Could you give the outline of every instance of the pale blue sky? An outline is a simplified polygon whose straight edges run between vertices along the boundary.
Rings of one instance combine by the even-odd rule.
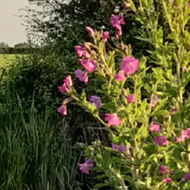
[[[22,19],[16,16],[16,15],[20,15],[25,13],[18,10],[25,7],[29,5],[28,0],[0,0],[0,42],[4,42],[11,46],[13,46],[18,43],[25,42],[27,41],[25,28],[20,24],[24,22],[23,21]]]

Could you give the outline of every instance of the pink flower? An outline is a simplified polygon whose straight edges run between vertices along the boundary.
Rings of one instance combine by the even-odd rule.
[[[127,149],[126,145],[123,143],[122,143],[119,145],[117,145],[113,143],[111,143],[111,145],[112,149],[113,149],[119,152],[125,152]]]
[[[121,120],[117,115],[117,113],[111,114],[106,113],[105,115],[106,117],[105,116],[105,121],[108,121],[108,125],[111,126],[116,126],[120,125],[121,121]]]
[[[121,70],[115,75],[115,79],[121,81],[125,81],[126,77],[125,78],[124,72],[125,71]]]
[[[184,141],[190,138],[190,128],[189,128],[185,130],[183,130],[181,131],[180,140],[183,141]]]
[[[107,40],[109,37],[109,32],[105,31],[107,32],[103,32],[102,35],[102,40],[105,42],[107,42]]]
[[[89,34],[90,37],[94,37],[94,33],[95,34],[93,29],[91,27],[87,26],[86,29]]]
[[[158,96],[156,93],[153,97],[151,104],[151,107],[155,107],[158,102],[159,101]]]
[[[152,132],[159,132],[160,130],[160,125],[157,124],[153,122],[151,122],[151,125],[149,130]]]
[[[167,166],[163,165],[161,165],[160,168],[159,172],[162,174],[169,172],[168,171],[168,170]]]
[[[184,177],[184,181],[190,181],[190,173],[186,173]]]
[[[127,57],[129,56],[125,57],[124,57],[121,64],[121,68],[125,73],[127,75],[134,74],[139,68],[139,61],[133,57]]]
[[[63,93],[69,93],[70,91],[70,87],[73,85],[71,76],[69,75],[62,81],[65,83],[61,84],[63,85],[58,87],[60,92]]]
[[[84,50],[85,52],[85,48],[81,46],[75,46],[75,51],[77,52],[77,56],[80,57],[84,56],[83,55]]]
[[[190,9],[190,1],[188,4],[188,5]]]
[[[90,73],[95,71],[97,67],[96,62],[90,59],[85,60],[81,59],[79,60],[81,64],[85,69],[86,71]]]
[[[81,172],[87,174],[88,176],[89,172],[89,168],[92,168],[94,165],[93,161],[90,159],[85,159],[85,162],[81,164],[78,164],[79,168]]]
[[[128,102],[128,104],[136,102],[135,101],[135,94],[132,94],[126,97]]]
[[[75,50],[77,53],[77,55],[79,58],[84,57],[85,59],[89,59],[90,58],[90,54],[87,52],[83,46],[75,46]]]
[[[161,146],[165,146],[169,143],[168,139],[164,136],[158,136],[154,138],[154,142],[158,145]]]
[[[99,109],[102,107],[102,103],[100,97],[96,96],[91,96],[90,101],[90,102],[94,103],[94,104],[98,110]]]
[[[166,183],[170,183],[172,180],[170,177],[168,178],[163,179],[163,182]]]
[[[57,112],[58,112],[64,116],[68,115],[67,114],[67,108],[66,104],[62,104],[57,110]]]
[[[171,115],[174,115],[178,110],[178,108],[176,107],[174,107],[171,112]]]
[[[87,83],[88,82],[88,78],[87,73],[82,73],[84,72],[79,69],[78,68],[75,72],[76,77],[82,82]]]
[[[122,15],[116,15],[112,14],[111,17],[111,22],[112,26],[116,28],[117,30],[121,30],[121,25],[124,25],[125,23],[124,19]]]

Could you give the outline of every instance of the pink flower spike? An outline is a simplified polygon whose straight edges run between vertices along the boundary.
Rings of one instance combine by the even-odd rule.
[[[94,33],[95,34],[93,29],[91,27],[87,26],[86,29],[89,34],[90,37],[94,37]]]
[[[190,1],[188,4],[188,5],[190,9]]]
[[[121,82],[125,81],[126,77],[125,78],[124,72],[125,71],[121,70],[115,75],[115,79],[119,81],[123,81]]]
[[[64,116],[68,115],[67,114],[67,108],[66,104],[61,105],[57,110],[57,112],[58,112]]]
[[[78,68],[75,72],[76,77],[82,82],[87,83],[88,81],[88,77],[87,73],[82,73],[84,72],[79,69]]]
[[[117,113],[111,114],[106,113],[105,115],[106,117],[105,116],[105,121],[107,121],[109,126],[119,126],[121,122],[121,120],[117,115]]]
[[[132,94],[126,97],[128,102],[128,104],[136,102],[135,101],[135,94]]]
[[[163,165],[161,165],[160,168],[159,172],[162,174],[169,172],[168,171],[168,170],[167,166]]]
[[[127,76],[135,73],[139,68],[139,61],[133,57],[127,57],[129,56],[125,57],[124,57],[121,64],[121,70],[123,70]]]
[[[81,59],[79,60],[81,64],[87,72],[91,73],[95,71],[97,67],[96,62],[90,59],[85,60]]]
[[[89,168],[92,168],[94,165],[93,161],[90,159],[85,159],[85,162],[81,164],[78,164],[79,168],[79,169],[81,172],[86,174],[89,175]]]
[[[168,178],[163,179],[163,182],[166,183],[166,184],[171,182],[172,180],[170,177]]]
[[[151,132],[160,132],[160,125],[157,124],[153,122],[152,121],[149,129]]]
[[[190,181],[190,173],[186,173],[184,177],[184,181]]]
[[[119,145],[117,145],[113,143],[111,143],[111,145],[112,149],[113,149],[121,153],[124,152],[126,152],[127,148],[125,144],[123,143],[122,143]]]
[[[103,42],[107,42],[107,40],[109,37],[109,32],[105,31],[107,32],[103,32],[102,34],[102,38]]]
[[[65,83],[61,84],[63,85],[58,87],[60,92],[63,93],[69,93],[70,91],[70,87],[73,85],[71,76],[69,75],[62,81]]]
[[[101,98],[97,96],[91,96],[90,98],[90,102],[94,103],[94,104],[98,110],[99,109],[103,106],[102,105]]]
[[[168,140],[165,136],[158,136],[154,138],[154,142],[158,145],[160,146],[164,146],[168,145],[169,141]]]

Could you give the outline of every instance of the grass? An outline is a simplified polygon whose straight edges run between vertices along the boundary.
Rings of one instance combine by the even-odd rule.
[[[77,171],[78,167],[77,165],[80,161],[81,153],[73,144],[68,136],[68,126],[67,122],[63,120],[59,126],[51,118],[51,109],[45,113],[40,115],[37,113],[33,103],[28,111],[25,110],[21,104],[19,98],[12,97],[13,91],[7,85],[4,96],[0,96],[0,151],[0,172],[1,170],[0,187],[1,190],[53,190],[73,190],[75,189],[80,190],[80,184],[77,179],[78,174]]]

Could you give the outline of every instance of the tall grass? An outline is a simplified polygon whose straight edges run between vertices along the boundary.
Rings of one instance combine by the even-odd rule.
[[[62,125],[58,127],[54,120],[52,120],[51,113],[51,109],[39,115],[36,111],[33,101],[30,109],[26,111],[19,100],[19,96],[13,98],[14,90],[7,86],[3,93],[1,93],[0,100],[0,170],[1,174],[0,181],[0,189],[3,190],[76,190],[74,189],[80,190],[80,184],[76,178],[80,178],[77,173],[77,163],[79,163],[82,154],[74,146],[67,132],[69,127],[66,121],[63,120]]]

